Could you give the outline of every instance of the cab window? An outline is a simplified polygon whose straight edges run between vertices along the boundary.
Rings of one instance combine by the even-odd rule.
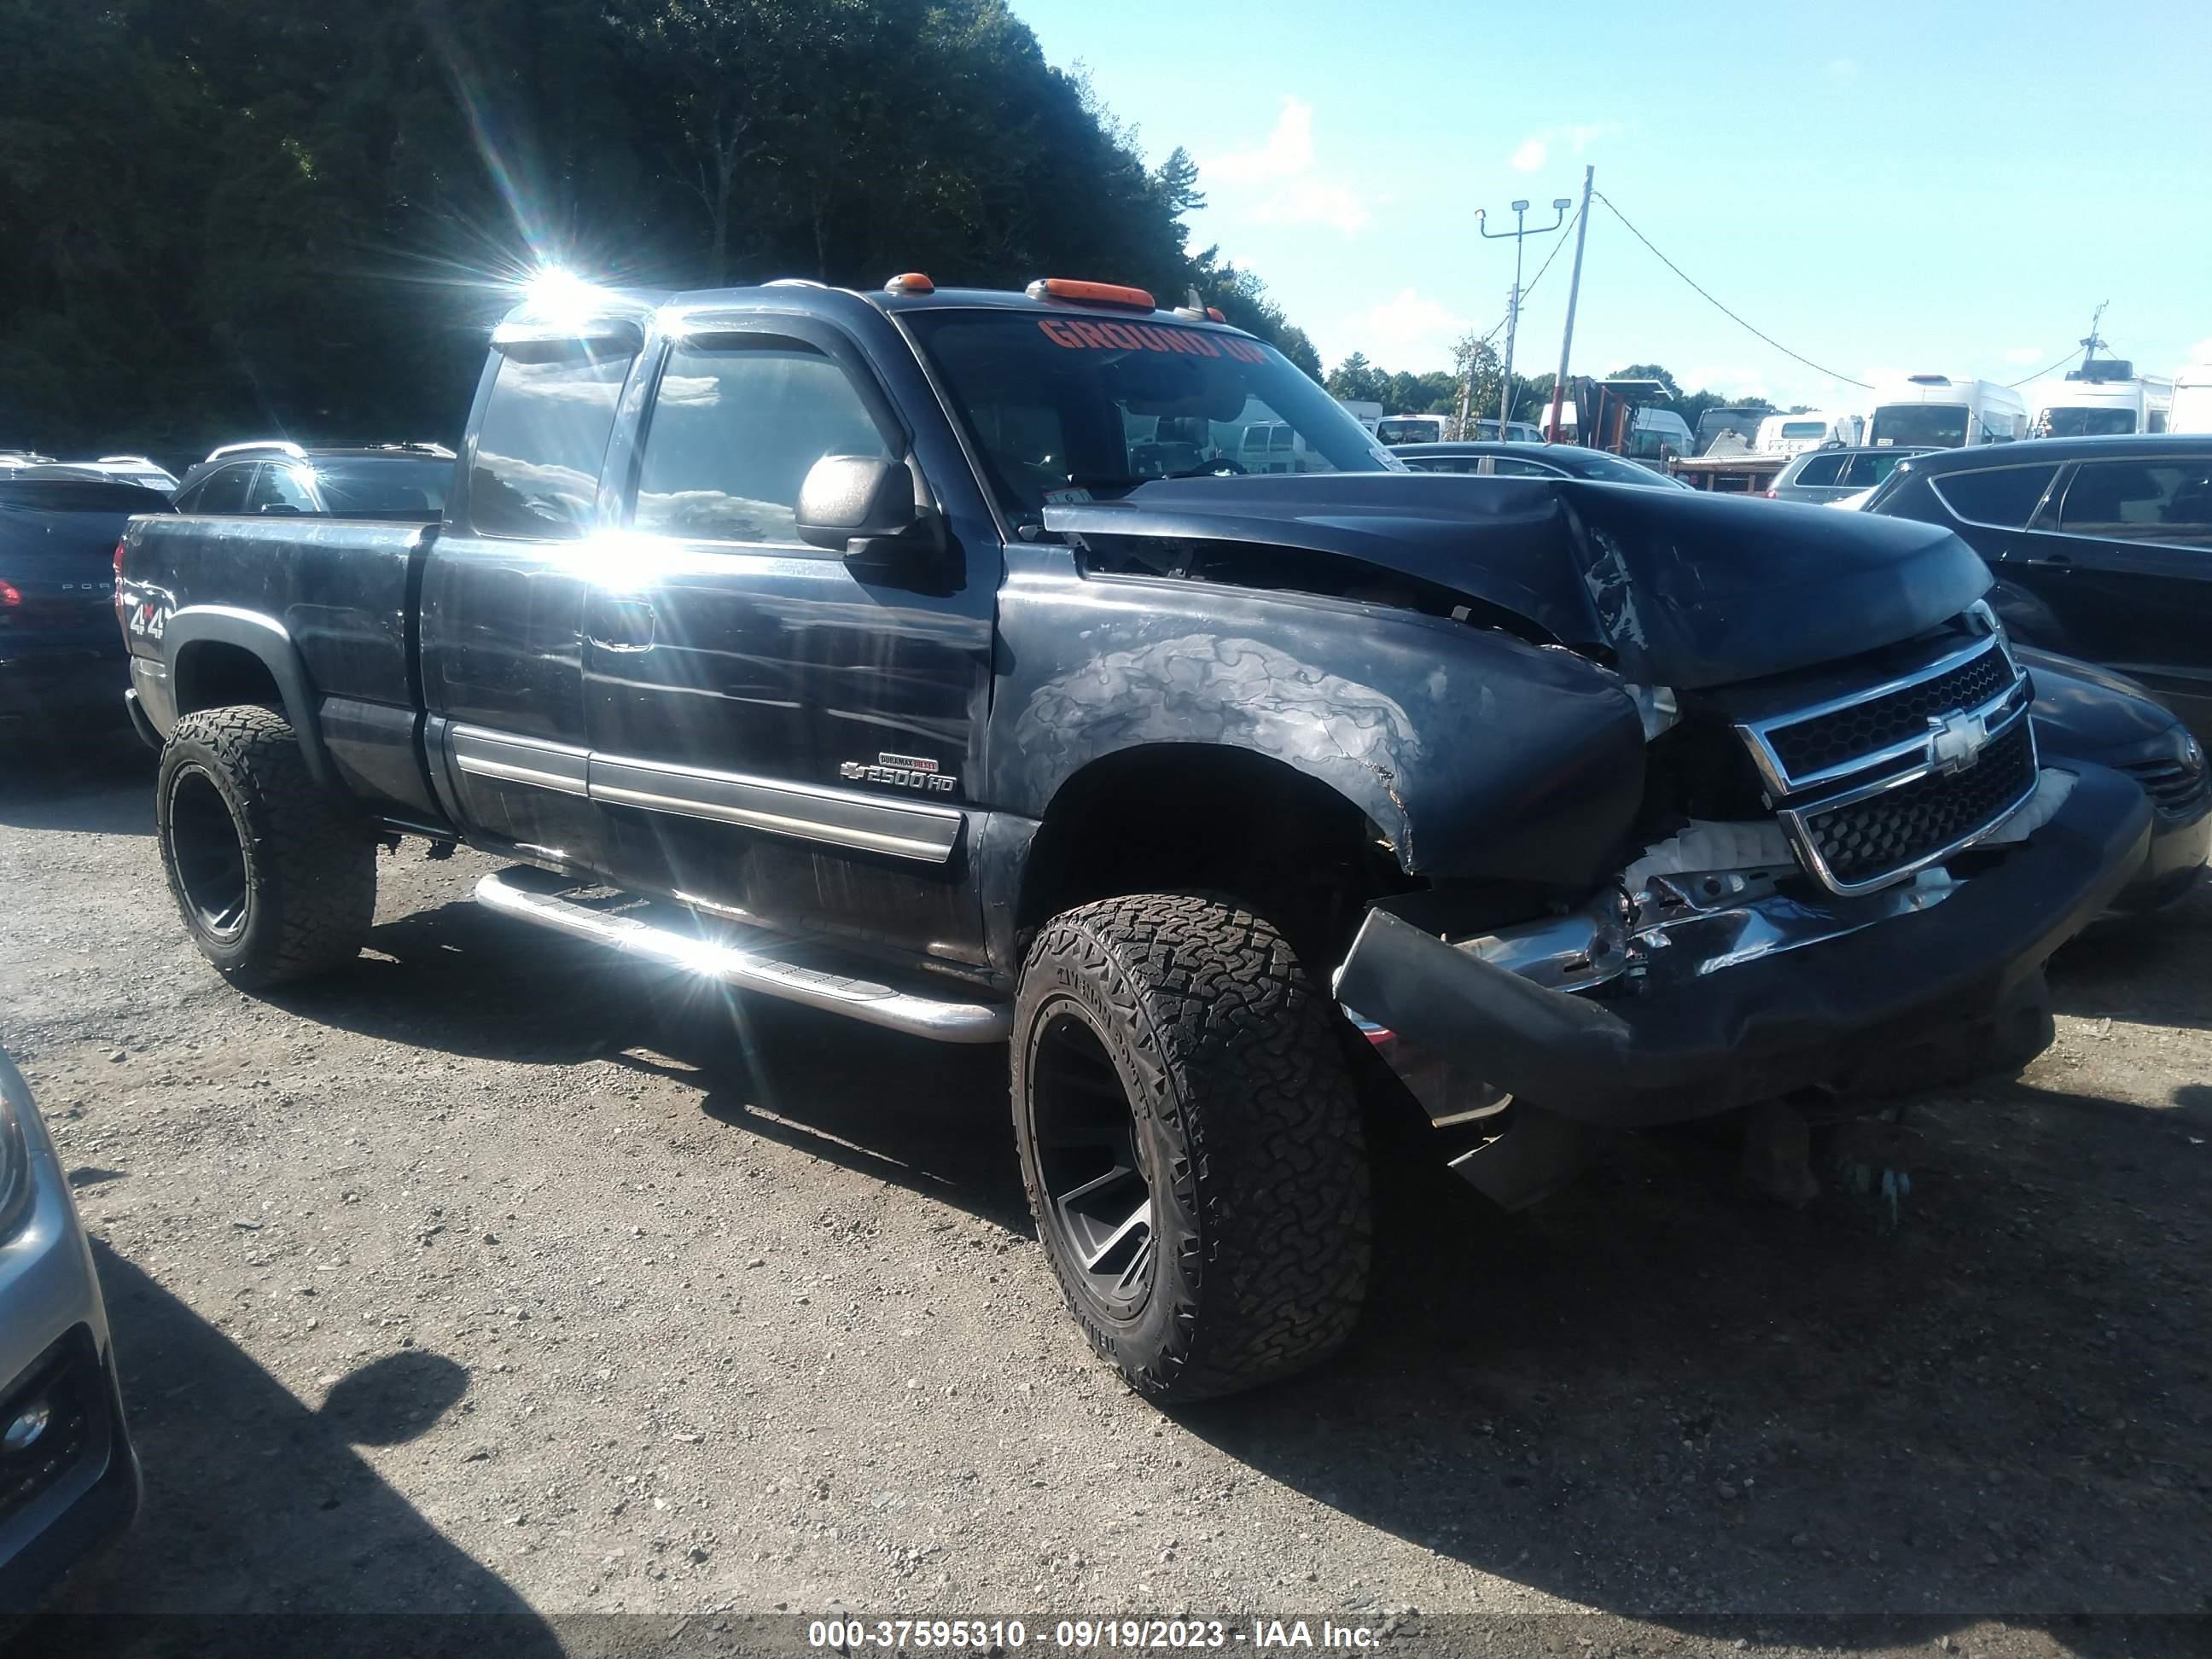
[[[480,534],[505,538],[575,539],[586,532],[619,395],[632,359],[584,349],[511,348],[502,355],[480,423],[468,491],[471,526]]]
[[[1796,485],[1812,486],[1830,486],[1839,483],[1845,458],[1839,454],[1815,454],[1805,461],[1792,481]]]
[[[194,488],[189,502],[181,506],[181,511],[207,514],[229,514],[245,512],[248,489],[256,467],[252,464],[234,464],[217,469]]]
[[[632,524],[640,532],[726,542],[799,544],[794,513],[803,482],[816,462],[832,455],[892,459],[891,452],[846,372],[825,355],[798,342],[763,336],[723,349],[680,346],[672,350],[659,380],[646,434]]]

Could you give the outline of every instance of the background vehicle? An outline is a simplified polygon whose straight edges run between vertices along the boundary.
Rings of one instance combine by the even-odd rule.
[[[1534,424],[1521,421],[1507,421],[1501,430],[1500,422],[1494,418],[1479,418],[1471,422],[1474,429],[1468,441],[1479,441],[1536,443],[1541,442],[1541,434]]]
[[[2167,428],[2174,392],[2172,381],[2135,374],[2131,362],[2100,359],[2058,377],[2036,381],[2021,391],[2028,420],[2024,435],[2035,438],[2137,434],[2162,432]]]
[[[1869,489],[1886,478],[1899,459],[1909,455],[1930,453],[1923,449],[1905,447],[1880,449],[1835,447],[1800,453],[1777,475],[1762,493],[1769,499],[1820,503],[1832,502]]]
[[[1863,417],[1816,410],[1769,415],[1761,422],[1752,447],[1759,453],[1795,454],[1828,446],[1848,446],[1858,443],[1864,427]]]
[[[1729,407],[1708,409],[1700,414],[1693,436],[1692,453],[1699,457],[1706,453],[1723,432],[1733,432],[1747,449],[1754,445],[1761,422],[1773,411],[1763,405],[1755,407]]]
[[[1578,428],[1576,404],[1572,399],[1562,399],[1559,434],[1553,434],[1548,405],[1538,416],[1539,435],[1623,455],[1661,467],[1669,457],[1689,455],[1694,443],[1687,424],[1674,411],[1647,406],[1635,408],[1623,422],[1615,418],[1625,411],[1617,401],[1611,405],[1613,414],[1603,422],[1606,431],[1595,435],[1586,443]]]
[[[160,492],[82,469],[55,465],[0,470],[0,727],[11,720],[59,722],[117,720],[127,678],[124,645],[117,633],[113,599],[113,563],[118,544],[132,515],[168,514],[170,500]]]
[[[1673,489],[1685,488],[1668,475],[1604,452],[1562,444],[1468,441],[1408,446],[1393,452],[1411,471],[1502,477],[1567,478]]]
[[[0,1053],[0,1616],[32,1611],[73,1567],[125,1529],[137,1510],[140,1473],[126,1427],[103,1298],[67,1180],[23,1080],[5,1053]]]
[[[1281,474],[1330,470],[1325,462],[1311,462],[1304,438],[1287,422],[1259,422],[1244,429],[1237,443],[1235,458],[1245,472]]]
[[[1929,527],[1559,478],[1413,478],[1306,375],[1257,339],[1115,287],[1041,280],[1024,295],[950,290],[905,276],[876,294],[785,286],[526,306],[499,325],[468,427],[471,463],[436,526],[145,518],[132,524],[118,568],[140,716],[162,744],[155,838],[187,933],[234,983],[266,986],[349,961],[373,916],[379,836],[462,840],[523,861],[477,887],[491,909],[646,960],[934,1040],[1008,1044],[1016,1148],[1045,1254],[1088,1340],[1148,1396],[1175,1401],[1234,1391],[1312,1363],[1355,1328],[1370,1263],[1364,1083],[1480,1191],[1515,1204],[1566,1178],[1598,1130],[1654,1127],[1814,1091],[1850,1103],[1897,1075],[1921,1084],[2019,1065],[2050,1040],[2041,964],[2140,870],[2152,815],[2136,785],[2099,767],[2053,772],[2037,759],[2027,684],[1984,605],[1989,573],[1957,537]],[[1223,477],[1247,430],[1290,425],[1321,472]],[[1192,477],[1146,478],[1132,457],[1170,419],[1201,453]]]
[[[148,457],[137,455],[106,455],[92,461],[70,462],[66,465],[170,494],[179,486],[179,477]]]
[[[1380,402],[1372,400],[1340,398],[1336,399],[1359,423],[1371,433],[1383,414],[1383,406]]]
[[[2018,392],[1992,382],[1929,374],[1912,375],[1876,388],[1863,437],[1867,447],[1957,447],[2010,441],[2026,435],[2026,406]]]
[[[2194,434],[2212,434],[2212,363],[2191,365],[2181,370],[2176,376],[2167,428],[2171,432]]]
[[[2137,683],[2087,663],[2025,646],[2015,646],[2014,654],[2033,679],[2033,711],[2039,752],[2053,761],[2088,763],[2128,775],[2142,787],[2153,809],[2152,834],[2139,872],[2114,900],[2107,916],[2113,919],[2148,916],[2180,902],[2201,884],[2212,841],[2212,774],[2204,749],[2181,720]]]
[[[309,516],[428,520],[437,518],[452,481],[454,454],[440,445],[409,445],[306,449],[295,445],[271,443],[226,447],[189,472],[173,496],[179,513],[221,515]]]
[[[2112,668],[2144,685],[2182,715],[2201,739],[2212,740],[2212,437],[2170,434],[2035,441],[2000,451],[1917,456],[1901,464],[1867,506],[1870,513],[1943,525],[1976,547],[1999,579],[1991,600],[2017,639]]]
[[[1449,428],[1449,416],[1436,414],[1386,416],[1379,418],[1372,429],[1377,441],[1387,447],[1407,444],[1443,441]]]

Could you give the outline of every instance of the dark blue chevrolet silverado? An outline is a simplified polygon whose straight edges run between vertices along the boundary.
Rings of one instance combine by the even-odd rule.
[[[939,291],[912,275],[866,295],[799,283],[678,296],[555,289],[498,327],[443,519],[436,526],[179,517],[132,526],[118,577],[137,719],[161,747],[158,843],[186,927],[216,967],[243,987],[307,975],[353,957],[370,922],[379,839],[459,840],[514,860],[477,896],[516,920],[934,1041],[1009,1044],[1016,1139],[1041,1237],[1082,1328],[1139,1390],[1178,1401],[1244,1388],[1315,1360],[1353,1328],[1370,1263],[1364,1100],[1419,1103],[1439,1155],[1507,1202],[1555,1181],[1592,1133],[1702,1119],[1787,1097],[1796,1121],[1853,1112],[1878,1091],[2024,1063],[2049,1039],[2041,966],[2142,865],[2150,813],[2130,779],[2039,757],[2026,677],[1984,599],[1989,572],[1955,535],[1923,525],[1580,481],[1413,476],[1274,350],[1196,309],[1160,310],[1138,291],[1052,281],[1022,294]],[[1291,428],[1304,472],[1238,477],[1242,434],[1261,422]]]

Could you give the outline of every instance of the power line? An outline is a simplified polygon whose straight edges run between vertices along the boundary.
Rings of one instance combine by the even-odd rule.
[[[1560,251],[1567,243],[1581,216],[1581,210],[1578,207],[1575,215],[1567,221],[1564,228],[1571,235],[1563,235],[1560,241],[1555,244],[1536,274],[1521,292],[1521,298],[1523,305]]]
[[[1704,289],[1650,242],[1602,192],[1594,192],[1621,223],[1657,258],[1698,294],[1729,318],[1771,347],[1796,361],[1838,381],[1863,389],[1872,389],[1869,384],[1822,366],[1784,345],[1748,322]]]
[[[2078,345],[2075,349],[2070,349],[2057,362],[2025,377],[2021,380],[2007,383],[2008,388],[2015,388],[2047,375],[2072,361],[2079,349]]]

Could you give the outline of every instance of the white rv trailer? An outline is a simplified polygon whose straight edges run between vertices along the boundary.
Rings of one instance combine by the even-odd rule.
[[[2025,403],[2017,392],[1990,381],[1923,373],[1879,386],[1873,392],[1864,441],[1870,447],[1916,446],[1954,447],[2013,441],[2026,434]]]
[[[1770,415],[1760,421],[1753,446],[1755,453],[1793,455],[1832,444],[1848,446],[1856,445],[1863,427],[1863,416],[1822,410],[1809,410],[1798,413]]]
[[[2032,383],[2023,392],[2027,416],[2027,436],[2059,437],[2154,433],[2166,430],[2174,393],[2174,382],[2157,377],[2135,375],[2131,363],[2116,360],[2092,360],[2086,368]]]

